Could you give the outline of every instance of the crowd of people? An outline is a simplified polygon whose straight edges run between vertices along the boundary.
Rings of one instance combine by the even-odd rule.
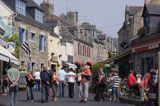
[[[55,70],[51,71],[50,68],[46,67],[45,65],[43,66],[41,71],[31,72],[33,71],[28,71],[26,75],[25,74],[26,84],[26,101],[29,102],[34,102],[35,98],[34,92],[40,92],[41,94],[41,98],[40,98],[42,103],[47,102],[49,101],[49,97],[52,93],[52,101],[57,101],[59,96],[59,98],[63,98],[65,95],[65,90],[66,84],[68,87],[68,96],[69,98],[73,98],[75,94],[74,92],[75,90],[75,86],[76,82],[78,84],[79,92],[80,102],[86,103],[88,101],[89,83],[91,79],[91,73],[90,66],[86,64],[87,65],[82,66],[77,72],[71,68],[67,69],[64,67],[57,71]],[[20,74],[17,67],[12,63],[9,68],[6,72],[3,77],[3,93],[6,94],[8,90],[11,97],[10,102],[10,106],[16,106],[16,95],[18,91],[18,83],[20,76]],[[59,91],[59,95],[58,93]]]
[[[43,66],[41,71],[31,72],[33,71],[28,71],[26,75],[25,74],[26,84],[26,98],[27,102],[34,102],[34,92],[40,92],[41,94],[41,98],[40,98],[42,103],[47,102],[49,101],[49,97],[51,93],[52,95],[52,101],[57,101],[59,96],[59,98],[63,98],[65,95],[65,90],[66,84],[68,87],[68,97],[70,98],[74,98],[76,83],[78,86],[79,92],[80,102],[85,103],[87,103],[88,99],[89,89],[89,83],[92,79],[90,66],[86,64],[86,65],[79,67],[76,71],[72,68],[67,69],[64,67],[57,71],[55,70],[51,71],[50,69],[45,66]],[[119,73],[118,69],[113,69],[109,72],[108,73],[104,73],[103,67],[99,67],[96,72],[97,72],[96,80],[94,84],[95,86],[95,95],[94,100],[99,101],[105,101],[105,96],[104,94],[107,90],[108,99],[114,101],[119,101],[119,98],[123,91],[122,89],[122,85],[126,85],[128,89],[132,90],[133,91],[131,95],[135,96],[140,96],[142,101],[148,101],[148,104],[155,104],[155,106],[156,106],[158,98],[158,82],[157,84],[158,76],[158,72],[157,68],[152,69],[142,77],[138,70],[130,73],[125,80],[119,77]],[[6,94],[8,90],[11,97],[10,102],[11,106],[16,106],[16,94],[18,91],[18,83],[20,75],[18,70],[19,69],[14,66],[14,64],[10,64],[8,69],[3,75],[3,91],[6,96]],[[126,83],[123,82],[126,81]]]

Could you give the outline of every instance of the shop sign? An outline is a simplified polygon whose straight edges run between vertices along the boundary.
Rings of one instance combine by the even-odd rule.
[[[159,44],[155,44],[148,46],[149,51],[150,49],[154,49],[159,48]]]
[[[137,52],[143,52],[143,51],[155,49],[160,47],[159,43],[160,45],[160,42],[156,42],[158,43],[149,44],[151,45],[146,45],[134,48],[132,48],[132,53]]]
[[[14,43],[13,42],[9,42],[6,44],[6,48],[10,53],[14,53],[16,47]]]

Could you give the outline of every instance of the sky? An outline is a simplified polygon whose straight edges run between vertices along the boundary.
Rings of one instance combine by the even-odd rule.
[[[59,16],[60,14],[65,13],[68,11],[77,11],[79,14],[79,24],[83,22],[88,22],[94,25],[96,25],[97,29],[99,29],[109,36],[117,38],[118,37],[117,33],[118,31],[121,27],[124,21],[124,17],[125,7],[126,5],[139,6],[143,6],[144,4],[144,0],[54,0],[54,4],[54,8],[55,14]],[[43,1],[44,0],[34,0],[39,3]],[[53,1],[53,0],[49,0],[52,1]]]

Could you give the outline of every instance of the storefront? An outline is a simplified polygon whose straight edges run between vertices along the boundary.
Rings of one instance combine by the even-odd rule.
[[[157,65],[158,65],[158,53],[160,50],[160,38],[156,38],[156,40],[154,37],[154,39],[146,41],[144,42],[146,43],[140,43],[135,45],[132,49],[132,53],[134,57],[135,61],[134,59],[135,64],[134,66],[135,70],[136,68],[139,64],[141,72],[142,76],[146,73],[149,72],[150,69]]]
[[[0,46],[0,81],[2,81],[2,77],[3,73],[6,69],[8,67],[8,63],[11,62],[17,65],[19,65],[19,60],[8,51],[4,48],[5,47]],[[0,89],[1,92],[1,88]],[[0,86],[1,87],[1,84]]]

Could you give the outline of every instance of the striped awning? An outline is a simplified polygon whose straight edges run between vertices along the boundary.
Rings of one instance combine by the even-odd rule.
[[[17,65],[19,65],[19,60],[7,50],[3,47],[1,45],[0,48],[0,60],[4,61],[9,62],[9,61]]]

